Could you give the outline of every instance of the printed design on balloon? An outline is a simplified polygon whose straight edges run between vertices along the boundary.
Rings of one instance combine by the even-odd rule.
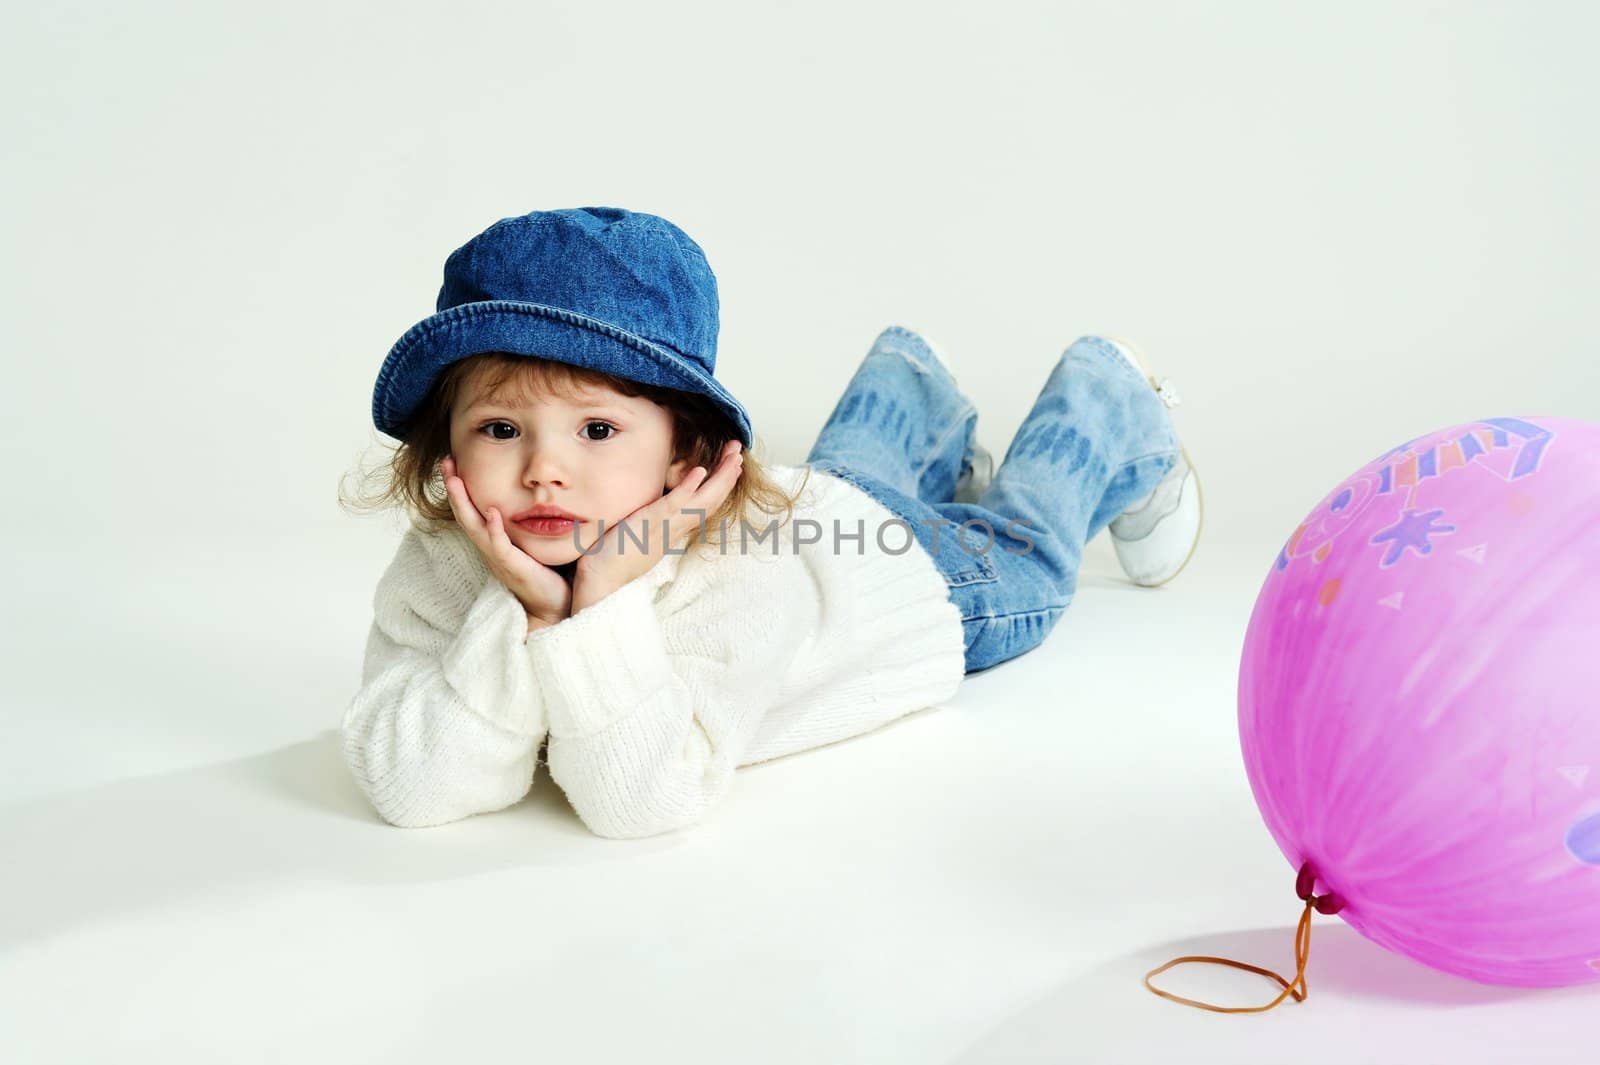
[[[1441,508],[1420,514],[1414,510],[1406,510],[1398,522],[1374,534],[1369,543],[1376,545],[1388,543],[1390,547],[1380,562],[1381,567],[1388,567],[1397,562],[1408,546],[1424,557],[1434,550],[1429,537],[1453,533],[1457,530],[1455,525],[1435,525],[1433,521],[1445,512]]]
[[[1564,841],[1567,851],[1581,862],[1592,865],[1600,865],[1600,814],[1584,817],[1569,827]]]
[[[1417,491],[1428,481],[1473,464],[1510,483],[1537,473],[1555,433],[1547,428],[1512,416],[1486,419],[1410,440],[1384,453],[1335,489],[1294,532],[1280,551],[1275,564],[1276,571],[1284,571],[1293,559],[1309,555],[1315,564],[1327,560],[1335,539],[1380,499],[1395,506],[1395,521],[1372,537],[1371,543],[1389,545],[1379,565],[1394,566],[1409,546],[1420,555],[1431,553],[1430,537],[1457,531],[1454,525],[1434,524],[1445,513],[1442,508],[1419,513],[1415,508]]]

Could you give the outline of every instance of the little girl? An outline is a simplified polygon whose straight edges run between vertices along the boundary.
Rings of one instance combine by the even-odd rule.
[[[714,379],[719,307],[715,278],[698,243],[658,215],[590,206],[504,218],[449,255],[435,313],[405,332],[377,374],[371,415],[378,430],[398,440],[381,501],[403,504],[410,524],[376,589],[360,687],[342,716],[343,757],[382,819],[398,826],[432,826],[514,805],[529,792],[544,744],[550,773],[590,831],[609,837],[644,837],[695,823],[730,790],[736,768],[858,735],[951,697],[964,677],[1035,648],[1072,600],[1083,544],[1109,523],[1119,560],[1137,583],[1162,584],[1186,564],[1199,537],[1199,484],[1166,414],[1177,395],[1152,381],[1128,344],[1086,335],[1065,351],[997,469],[974,437],[976,414],[933,345],[913,331],[892,325],[878,336],[801,467],[761,464],[746,410]]]

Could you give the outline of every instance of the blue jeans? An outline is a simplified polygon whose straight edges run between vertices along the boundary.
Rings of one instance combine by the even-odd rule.
[[[978,502],[952,502],[958,478],[970,456],[978,412],[921,336],[908,329],[891,325],[879,334],[811,448],[806,463],[858,486],[911,527],[866,531],[892,551],[913,538],[932,555],[963,618],[967,674],[1024,654],[1041,642],[1073,599],[1084,545],[1124,510],[1147,494],[1177,462],[1180,446],[1166,409],[1152,386],[1101,337],[1082,336],[1062,353]]]

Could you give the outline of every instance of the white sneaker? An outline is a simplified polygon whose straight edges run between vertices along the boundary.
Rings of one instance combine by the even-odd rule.
[[[1203,524],[1203,500],[1198,475],[1186,451],[1180,444],[1179,460],[1148,495],[1121,513],[1108,527],[1118,561],[1131,582],[1153,588],[1173,579],[1188,563],[1195,553]],[[1103,336],[1156,391],[1169,410],[1182,402],[1169,379],[1158,379],[1150,373],[1138,349],[1127,341],[1107,336]]]
[[[995,464],[992,455],[976,438],[975,432],[972,448],[964,463],[962,472],[955,487],[953,502],[976,503],[992,479]],[[918,335],[926,342],[938,360],[954,379],[955,374],[941,345],[919,330]]]
[[[969,464],[965,465],[962,473],[956,484],[952,501],[964,503],[976,503],[988,486],[992,479],[995,465],[992,455],[982,444],[978,443],[975,434]]]

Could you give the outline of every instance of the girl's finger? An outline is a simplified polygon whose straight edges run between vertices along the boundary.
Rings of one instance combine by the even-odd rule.
[[[701,466],[694,466],[669,493],[635,515],[644,520],[668,520],[681,516],[685,507],[692,506],[699,500],[702,490],[713,493],[726,493],[721,483],[735,477],[742,468],[742,449],[736,452],[726,447],[714,473]],[[709,487],[713,478],[722,478],[715,488]]]
[[[462,513],[466,509],[463,505],[465,501],[461,498],[462,492],[458,485],[458,479],[451,475],[447,475],[444,481],[447,497],[458,520],[463,526],[467,525],[466,516]]]
[[[742,469],[742,451],[728,453],[720,464],[711,479],[720,479],[720,482],[730,482],[737,478]]]
[[[697,523],[705,521],[710,511],[727,497],[742,470],[742,462],[735,456],[731,456],[720,464],[715,473],[697,483],[686,499],[674,502],[667,515],[671,519],[682,516],[687,509],[692,508],[699,512],[694,516]]]
[[[445,484],[453,512],[459,524],[475,544],[482,545],[488,541],[487,524],[482,515],[466,493],[464,483],[460,478],[452,476]]]
[[[724,485],[736,478],[742,469],[742,453],[727,452],[713,473],[705,474],[704,467],[695,467],[695,471],[701,471],[703,475],[697,478],[693,476],[694,471],[681,482],[679,488],[689,486],[685,494],[688,498],[681,501],[674,501],[679,509],[704,493],[716,494],[724,491]]]
[[[505,526],[503,515],[497,508],[490,508],[491,517],[488,523],[488,537],[490,542],[492,557],[510,572],[516,568],[512,560],[523,552],[511,541]]]
[[[497,508],[490,507],[485,522],[486,535],[489,541],[492,551],[498,554],[502,552],[504,543],[508,541],[500,513]]]
[[[706,478],[705,467],[696,466],[686,473],[679,483],[666,493],[657,504],[661,513],[669,513],[686,499],[690,498]]]
[[[679,484],[680,489],[692,481],[694,486],[688,490],[690,495],[706,482],[718,476],[726,476],[732,471],[742,468],[743,448],[736,450],[730,445],[725,447],[716,465],[716,470],[708,472],[704,466],[696,466]],[[702,476],[695,477],[696,472]]]

